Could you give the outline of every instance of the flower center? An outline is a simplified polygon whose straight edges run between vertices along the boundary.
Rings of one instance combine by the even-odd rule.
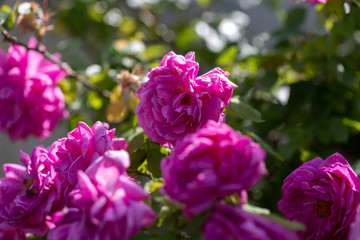
[[[186,94],[181,100],[181,104],[184,105],[191,105],[192,101],[192,96],[188,94]]]
[[[331,212],[331,207],[332,203],[327,201],[319,200],[316,203],[317,216],[321,219],[330,216]]]

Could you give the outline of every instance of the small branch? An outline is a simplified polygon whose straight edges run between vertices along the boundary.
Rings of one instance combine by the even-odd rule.
[[[145,176],[151,179],[153,178],[149,175],[149,174],[141,172],[135,169],[128,169],[130,168],[126,169],[126,171],[128,174],[132,174],[140,176]]]
[[[11,43],[25,47],[28,50],[32,50],[37,52],[43,55],[44,57],[52,62],[57,65],[67,73],[67,76],[76,79],[86,87],[92,90],[97,92],[103,96],[109,98],[110,96],[110,92],[106,90],[101,89],[97,86],[88,81],[89,80],[79,73],[75,71],[67,64],[55,58],[51,53],[46,50],[42,50],[38,47],[36,48],[32,48],[23,43],[20,42],[15,38],[7,31],[3,28],[1,28],[1,33],[3,36],[5,41],[7,41]]]

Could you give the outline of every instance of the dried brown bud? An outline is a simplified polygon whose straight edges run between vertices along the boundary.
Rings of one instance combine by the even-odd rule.
[[[17,28],[20,33],[26,34],[31,31],[33,30],[37,30],[39,27],[41,23],[41,19],[40,21],[36,16],[30,15],[19,15],[17,19],[16,24]]]

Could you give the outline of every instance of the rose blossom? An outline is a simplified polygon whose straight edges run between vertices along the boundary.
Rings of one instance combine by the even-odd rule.
[[[256,184],[261,176],[267,174],[264,160],[266,155],[264,150],[248,136],[242,136],[225,124],[218,124],[212,121],[208,121],[197,133],[190,134],[176,144],[175,149],[169,157],[163,159],[161,163],[161,168],[165,184],[162,191],[172,199],[186,205],[184,211],[187,216],[191,217],[209,208],[214,201],[235,193],[243,195],[242,191],[248,189]]]
[[[346,239],[349,229],[350,224],[354,220],[358,205],[360,202],[360,180],[351,168],[348,162],[339,154],[337,153],[327,158],[324,162],[321,158],[316,158],[303,164],[289,175],[284,181],[282,188],[283,196],[278,205],[280,210],[288,219],[301,222],[307,227],[306,231],[300,233],[304,239],[309,240],[342,239]]]
[[[355,220],[351,223],[350,228],[349,240],[360,240],[360,205],[358,206],[357,207],[357,211],[356,215]]]
[[[25,166],[14,164],[4,164],[3,169],[5,174],[5,178],[0,179],[0,231],[15,231],[20,230],[27,233],[33,233],[39,235],[44,235],[48,229],[45,218],[47,214],[62,207],[60,200],[60,185],[57,179],[57,174],[54,170],[53,166],[57,159],[54,153],[54,144],[47,149],[41,146],[34,148],[30,157],[26,154],[21,152],[21,156],[20,160]]]
[[[239,205],[238,207],[217,203],[212,210],[210,215],[206,221],[204,227],[204,240],[281,240],[298,240],[299,238],[296,233],[277,223],[269,220],[264,217],[244,211]]]
[[[138,116],[138,123],[152,140],[163,145],[168,145],[172,146],[178,140],[183,138],[186,134],[195,132],[210,119],[216,122],[224,122],[223,108],[229,104],[233,91],[237,86],[228,79],[230,73],[224,72],[221,68],[216,68],[205,74],[196,78],[200,66],[195,61],[195,52],[190,52],[185,56],[177,55],[173,52],[170,52],[163,57],[160,66],[151,70],[147,75],[149,80],[143,84],[136,94],[140,101],[135,112]]]
[[[30,135],[34,135],[42,140],[49,136],[61,119],[67,117],[67,112],[65,108],[64,96],[61,90],[57,85],[61,79],[65,77],[66,73],[60,67],[46,59],[43,55],[35,51],[29,51],[23,46],[11,44],[9,48],[7,55],[0,49],[0,112],[2,113],[0,117],[0,130],[6,132],[12,140],[21,139],[25,139]],[[29,41],[29,47],[36,47],[37,41],[32,37]],[[54,55],[55,59],[59,59],[59,55]],[[41,45],[40,47],[43,51],[45,47]]]
[[[79,181],[77,187],[70,193],[70,206],[62,211],[55,214],[53,220],[56,227],[49,232],[48,237],[49,240],[109,240],[113,239],[126,240],[140,231],[143,226],[149,226],[155,220],[156,216],[149,206],[141,201],[149,196],[140,186],[129,178],[125,171],[130,164],[129,155],[125,150],[118,151],[107,151],[104,155],[98,159],[84,172],[80,170],[78,174]]]
[[[57,172],[61,172],[63,185],[64,188],[69,188],[65,191],[71,191],[73,187],[77,184],[77,174],[78,170],[85,171],[88,166],[110,149],[124,149],[127,147],[127,143],[125,139],[119,138],[113,139],[115,133],[115,129],[108,130],[110,125],[97,121],[91,129],[85,122],[79,122],[78,127],[67,134],[67,138],[65,138],[58,140],[57,155],[59,157],[59,161],[55,168]]]
[[[0,239],[3,240],[26,240],[27,238],[27,236],[22,232],[18,230],[19,231],[4,231],[0,229]]]

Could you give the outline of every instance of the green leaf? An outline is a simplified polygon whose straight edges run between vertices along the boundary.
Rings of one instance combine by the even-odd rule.
[[[232,64],[233,63],[234,63],[236,56],[239,51],[238,52],[238,47],[234,45],[235,46],[231,46],[222,53],[219,58],[217,58],[216,62],[218,65],[227,66]]]
[[[266,152],[267,152],[276,158],[281,161],[284,161],[283,157],[278,154],[272,147],[257,135],[255,133],[247,131],[243,131],[243,134],[247,135],[251,137],[257,142],[260,144],[262,148],[264,148]]]
[[[145,150],[140,148],[140,149],[135,150],[130,156],[130,161],[131,163],[129,168],[132,169],[136,169],[143,163],[146,158],[146,152]]]
[[[330,119],[330,131],[333,139],[335,143],[346,143],[347,139],[348,141],[349,134],[348,127],[343,124],[340,118],[332,118],[334,119]]]
[[[360,132],[360,121],[352,120],[348,118],[343,118],[342,121],[342,123],[346,126],[354,128],[356,131]]]
[[[144,186],[144,190],[149,193],[152,193],[156,191],[162,187],[163,187],[164,183],[162,179],[163,178],[158,178],[156,179],[147,181]]]
[[[145,138],[145,134],[143,130],[141,129],[140,131],[136,132],[135,133],[135,134],[131,136],[128,142],[128,145],[127,149],[126,149],[129,154],[131,154],[136,150],[141,147],[141,146],[144,142]]]
[[[267,218],[291,230],[297,231],[300,230],[305,230],[305,226],[303,224],[296,222],[292,222],[288,220],[273,214],[270,215],[265,217]]]
[[[160,167],[160,163],[164,155],[162,154],[157,150],[152,150],[147,154],[147,158],[148,164],[147,169],[152,173],[153,177],[158,178],[162,176],[162,173]]]
[[[300,28],[304,21],[306,16],[306,10],[303,8],[293,8],[288,14],[285,22],[285,26],[287,29],[296,30]]]
[[[260,122],[262,121],[261,114],[259,111],[252,107],[248,104],[239,98],[239,96],[236,96],[231,99],[231,103],[230,110],[233,112],[239,117],[243,119],[248,119],[255,122]]]
[[[269,209],[258,207],[247,203],[242,206],[242,208],[246,211],[254,214],[261,215],[270,215],[270,213],[271,213]]]
[[[9,30],[11,30],[13,28],[14,24],[14,15],[12,9],[7,5],[3,5],[0,10],[0,25],[1,25],[5,28]]]

